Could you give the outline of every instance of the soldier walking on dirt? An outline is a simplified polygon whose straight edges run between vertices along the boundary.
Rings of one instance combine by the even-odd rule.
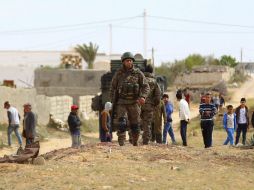
[[[116,112],[118,124],[118,128],[117,132],[119,145],[123,147],[126,137],[127,119],[130,124],[130,128],[132,136],[132,142],[134,146],[138,146],[138,141],[140,130],[140,116],[141,110],[140,106],[144,104],[150,90],[149,86],[143,73],[138,69],[134,67],[133,63],[135,60],[131,52],[126,52],[121,56],[121,60],[123,64],[122,68],[117,71],[112,80],[110,93],[110,97],[114,107],[116,105]]]
[[[201,127],[203,139],[205,147],[206,148],[208,148],[212,146],[212,135],[214,124],[214,119],[213,119],[216,113],[216,109],[215,105],[211,103],[211,95],[210,93],[206,93],[205,98],[205,102],[200,104],[199,109],[199,110],[201,117]]]
[[[146,78],[149,85],[150,89],[149,95],[147,96],[145,104],[141,107],[141,117],[142,121],[143,137],[142,135],[143,141],[143,145],[147,145],[148,144],[151,137],[151,126],[153,118],[153,114],[155,106],[157,106],[160,102],[160,95],[161,93],[160,88],[153,74],[153,69],[152,65],[147,65],[145,69],[145,70],[144,74]]]
[[[163,116],[164,125],[165,125],[167,120],[166,116],[166,112],[165,107],[163,100],[160,100],[160,102],[156,107],[155,105],[154,114],[154,118],[152,126],[152,137],[151,141],[155,141],[156,139],[156,143],[162,144],[162,118]]]

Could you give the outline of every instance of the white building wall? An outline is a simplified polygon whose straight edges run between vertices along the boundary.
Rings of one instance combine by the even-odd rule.
[[[0,67],[1,65],[0,74],[0,85],[3,80],[14,80],[16,85],[19,87],[24,87],[33,86],[34,72],[35,69],[42,66],[58,67],[60,64],[60,59],[62,54],[78,54],[73,51],[0,51]],[[99,53],[96,58],[95,63],[95,69],[104,70],[109,70],[110,68],[109,64],[111,59],[120,59],[120,55],[116,54],[110,56],[103,53]],[[86,64],[83,60],[82,64],[84,69],[86,69]]]
[[[95,112],[91,109],[92,99],[95,96],[80,96],[79,99],[79,110],[83,119],[90,119],[95,118],[97,117],[96,112]]]

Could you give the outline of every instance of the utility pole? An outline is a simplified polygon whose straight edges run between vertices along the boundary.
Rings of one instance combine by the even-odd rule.
[[[153,68],[155,66],[154,59],[154,48],[152,46],[152,62]]]
[[[242,65],[242,60],[243,52],[241,47],[240,58],[241,63]]]
[[[241,48],[240,56],[240,60],[241,64],[240,62],[242,70],[242,71],[244,75],[245,71],[243,61],[243,49]]]
[[[145,59],[147,55],[147,17],[146,19],[147,15],[146,10],[144,10],[143,17],[143,44],[144,51],[143,53]]]
[[[109,27],[109,45],[110,43],[109,52],[109,56],[113,55],[112,54],[112,24],[110,24]]]

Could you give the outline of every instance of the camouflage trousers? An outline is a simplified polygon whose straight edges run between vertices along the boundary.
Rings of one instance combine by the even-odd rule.
[[[143,137],[142,135],[143,140],[143,144],[148,144],[149,141],[151,137],[151,127],[153,119],[154,106],[150,104],[144,104],[146,105],[142,106],[141,111],[141,124],[143,131]]]
[[[154,141],[152,142],[156,141],[158,143],[162,143],[162,122],[160,117],[160,119],[156,118],[154,118],[154,121],[152,123],[151,133],[152,133],[151,141]]]
[[[136,103],[134,104],[121,104],[117,105],[116,113],[117,117],[117,121],[119,122],[119,126],[117,132],[119,145],[124,145],[124,141],[126,140],[127,122],[128,120],[128,124],[130,128],[131,132],[133,145],[137,145],[138,137],[139,139],[140,127],[140,114],[141,110],[140,106]],[[124,125],[122,121],[122,125],[121,122],[124,118],[126,121],[126,122]]]

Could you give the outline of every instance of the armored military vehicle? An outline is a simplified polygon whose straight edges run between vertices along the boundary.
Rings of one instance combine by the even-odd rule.
[[[105,74],[101,77],[101,94],[96,96],[92,99],[92,104],[91,106],[93,111],[97,111],[101,112],[104,108],[105,103],[108,101],[110,101],[110,87],[112,79],[117,70],[122,67],[122,63],[120,59],[118,60],[111,60],[110,65],[110,71]],[[135,68],[139,68],[143,72],[147,64],[151,64],[151,60],[144,59],[141,54],[137,54],[133,57],[135,57],[135,63],[134,61]],[[166,77],[164,76],[156,76],[156,79],[162,91],[162,94],[167,88],[167,84]],[[114,117],[114,113],[112,113],[113,119]],[[99,119],[100,121],[100,116]],[[113,124],[114,126],[114,121]]]

